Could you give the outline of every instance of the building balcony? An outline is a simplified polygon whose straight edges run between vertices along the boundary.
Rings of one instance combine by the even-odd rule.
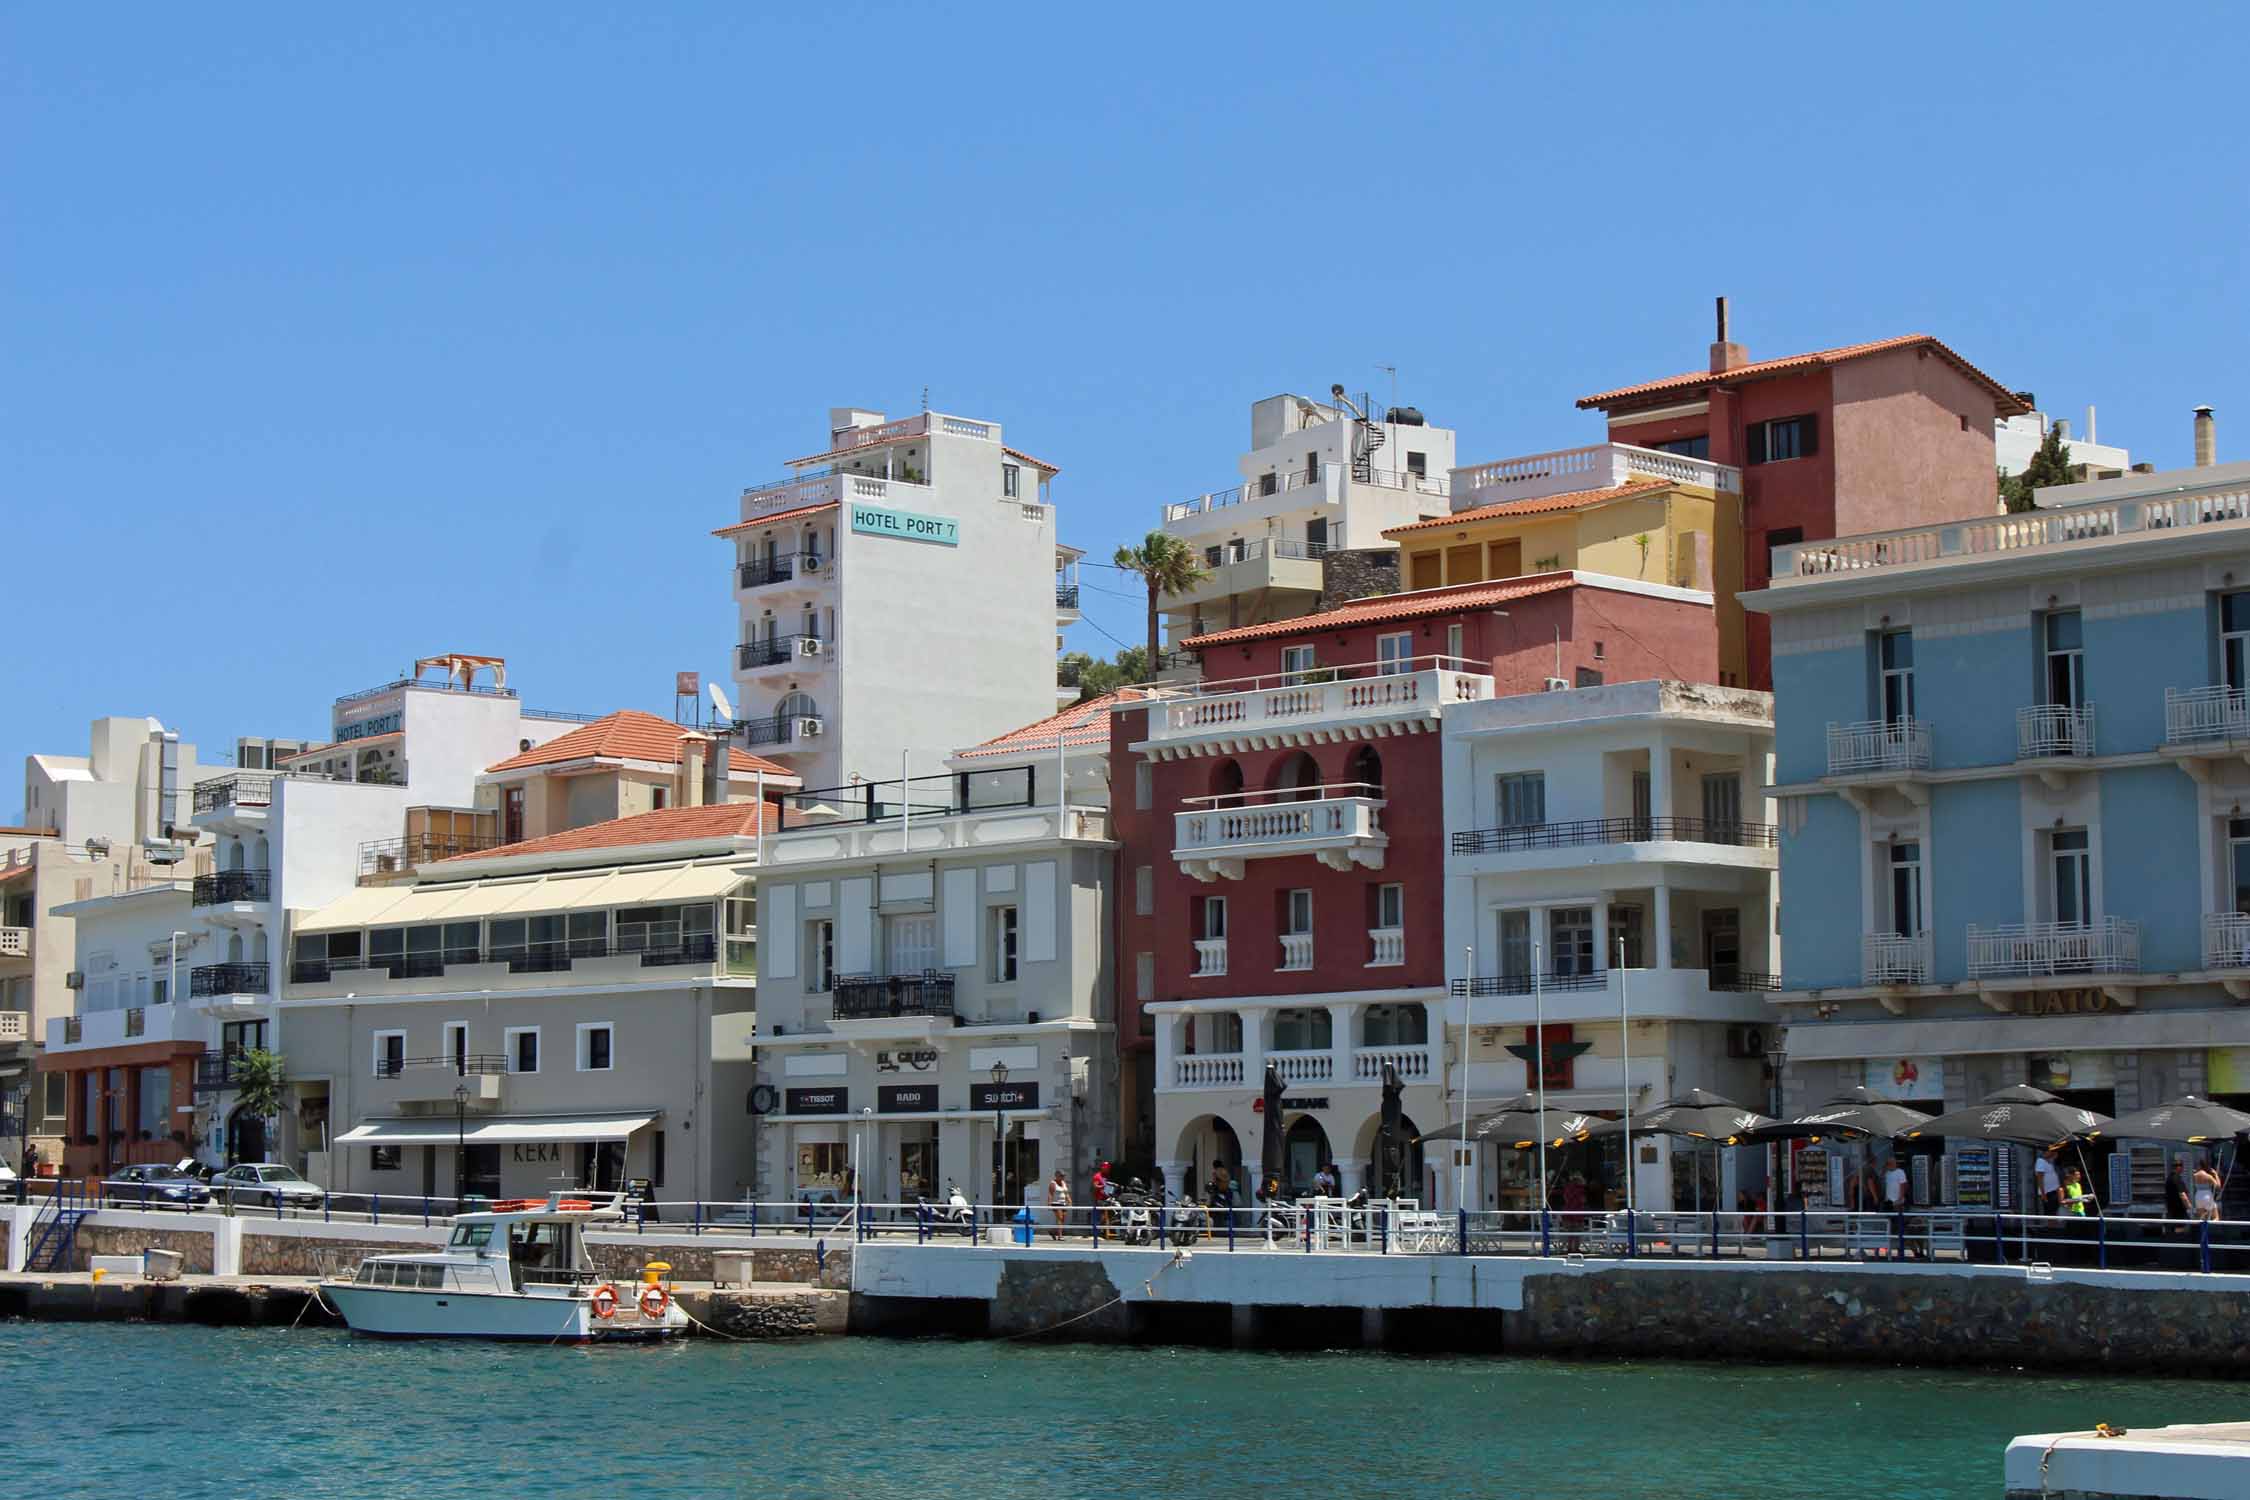
[[[2024,761],[2087,757],[2095,753],[2095,708],[2091,705],[2040,704],[2020,708],[2017,712],[2018,759]]]
[[[2234,912],[2204,914],[2203,923],[2203,966],[2210,970],[2233,969],[2250,970],[2250,914]]]
[[[230,1090],[238,1086],[242,1078],[244,1053],[239,1049],[230,1048],[223,1051],[208,1052],[197,1058],[193,1086],[195,1093],[208,1093]]]
[[[195,786],[192,799],[193,815],[229,816],[246,814],[262,816],[272,803],[276,778],[271,774],[240,773],[201,782]]]
[[[738,670],[745,673],[781,666],[820,666],[834,660],[834,642],[809,634],[790,634],[744,642],[738,648]]]
[[[1335,1080],[1335,1055],[1332,1049],[1312,1049],[1271,1051],[1266,1054],[1266,1059],[1285,1085],[1327,1084]]]
[[[500,1104],[503,1094],[503,1080],[510,1072],[509,1059],[503,1054],[467,1054],[414,1058],[378,1058],[375,1070],[377,1079],[390,1086],[375,1091],[392,1104],[410,1103],[486,1107]]]
[[[1314,955],[1314,939],[1311,933],[1284,934],[1279,937],[1279,959],[1277,970],[1284,972],[1308,971],[1313,967]]]
[[[26,926],[0,927],[0,959],[28,959],[32,956],[33,930]]]
[[[1402,928],[1371,928],[1368,932],[1370,951],[1368,967],[1404,965],[1405,960],[1405,936]]]
[[[1351,1054],[1351,1075],[1354,1083],[1379,1086],[1383,1081],[1383,1071],[1386,1064],[1396,1069],[1402,1081],[1409,1083],[1431,1082],[1439,1078],[1441,1070],[1440,1049],[1433,1045],[1374,1045],[1355,1048]]]
[[[1080,585],[1057,583],[1055,587],[1055,605],[1058,615],[1067,615],[1075,619],[1080,609]]]
[[[1239,1053],[1214,1055],[1183,1055],[1172,1058],[1170,1087],[1182,1089],[1203,1088],[1237,1088],[1244,1085],[1246,1076],[1245,1058]]]
[[[1449,981],[1449,994],[1459,997],[1518,996],[1538,993],[1604,990],[1608,985],[1608,972],[1605,968],[1584,970],[1528,972],[1458,978]]]
[[[1223,977],[1228,971],[1227,941],[1223,938],[1196,940],[1193,945],[1196,963],[1190,977]]]
[[[1160,609],[1175,616],[1237,596],[1274,592],[1316,596],[1323,591],[1325,544],[1300,541],[1261,540],[1223,551],[1218,564],[1205,563],[1204,577],[1187,589],[1160,599]]]
[[[1229,753],[1294,732],[1311,733],[1332,728],[1386,723],[1409,732],[1435,728],[1445,704],[1491,698],[1492,677],[1450,657],[1431,656],[1391,662],[1319,668],[1306,672],[1182,684],[1176,696],[1161,699],[1149,710],[1147,740],[1137,747],[1162,758],[1203,753]]]
[[[1340,1056],[1334,1048],[1269,1051],[1254,1070],[1245,1053],[1173,1054],[1162,1077],[1164,1087],[1173,1090],[1256,1088],[1266,1064],[1271,1064],[1285,1085],[1381,1087],[1386,1064],[1396,1069],[1403,1083],[1415,1084],[1435,1082],[1442,1076],[1441,1048],[1430,1044],[1347,1047]]]
[[[418,865],[463,855],[486,852],[501,846],[502,841],[497,834],[422,833],[360,843],[357,880],[359,885],[382,885],[411,879]]]
[[[917,481],[851,473],[831,472],[787,479],[744,489],[741,506],[743,522],[755,522],[762,517],[826,503],[861,501],[871,503],[913,503],[915,496],[926,502],[930,487]]]
[[[196,908],[224,905],[265,903],[271,900],[271,871],[262,869],[228,871],[194,877],[191,891],[191,905]]]
[[[1970,978],[2031,978],[2057,975],[2138,973],[2141,968],[2141,930],[2138,921],[2107,916],[2092,923],[2043,923],[1988,926],[1970,925],[1967,934],[1967,971]]]
[[[739,722],[735,728],[745,747],[759,747],[771,753],[783,753],[799,746],[801,742],[816,739],[825,734],[826,724],[819,716],[774,716],[773,717]]]
[[[1524,456],[1451,471],[1451,494],[1458,510],[1547,496],[1619,487],[1638,479],[1663,479],[1725,493],[1741,494],[1742,476],[1739,468],[1634,445],[1606,443]]]
[[[1909,775],[1930,770],[1933,763],[1933,739],[1929,723],[1907,718],[1871,720],[1845,724],[1830,723],[1827,727],[1827,759],[1829,776]]]
[[[1756,849],[1777,848],[1778,836],[1775,825],[1744,822],[1717,822],[1692,818],[1629,817],[1573,820],[1453,832],[1449,839],[1452,854],[1464,856],[1601,845],[1676,842]]]
[[[955,1011],[955,976],[932,970],[910,975],[838,977],[832,990],[832,1016],[841,1021],[907,1017],[953,1018]]]
[[[233,962],[198,966],[190,970],[190,997],[195,998],[213,998],[239,994],[262,995],[267,994],[271,980],[271,965],[264,962]]]
[[[805,552],[753,558],[737,564],[737,589],[747,591],[796,582],[815,585],[834,577],[835,559],[819,553]]]
[[[15,1010],[0,1010],[0,1046],[14,1046],[28,1043],[30,1039],[30,1012]]]
[[[1183,870],[1200,880],[1241,879],[1247,860],[1309,854],[1339,872],[1357,865],[1381,869],[1389,837],[1380,827],[1385,800],[1357,782],[1337,785],[1191,799],[1192,807],[1175,814],[1174,853]]]
[[[2171,688],[2166,691],[2166,747],[2225,747],[2228,743],[2250,740],[2250,695],[2241,689],[2220,685],[2185,689]]]
[[[1932,970],[1930,937],[1927,932],[1916,934],[1875,933],[1862,935],[1862,982],[1871,986],[1928,984]]]

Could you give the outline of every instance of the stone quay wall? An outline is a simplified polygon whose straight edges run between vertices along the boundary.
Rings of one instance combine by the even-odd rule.
[[[208,1231],[105,1225],[86,1221],[78,1227],[69,1257],[71,1270],[88,1271],[93,1256],[133,1256],[148,1250],[167,1250],[182,1255],[182,1271],[188,1274],[212,1274],[214,1267],[215,1235]]]

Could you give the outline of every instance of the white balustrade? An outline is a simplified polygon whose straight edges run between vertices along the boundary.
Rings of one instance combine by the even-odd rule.
[[[2250,697],[2242,689],[2219,685],[2186,689],[2166,689],[2166,743],[2176,745],[2206,741],[2250,738]]]
[[[2119,536],[2250,520],[2250,490],[2216,490],[2208,493],[2115,499],[1787,546],[1775,550],[1773,573],[1775,580],[1816,576],[2114,538]]]
[[[1203,683],[1195,694],[1172,699],[1151,717],[1150,738],[1156,742],[1239,730],[1247,734],[1275,726],[1307,726],[1327,721],[1350,721],[1422,713],[1434,718],[1446,703],[1487,699],[1494,695],[1490,675],[1462,670],[1451,658],[1417,658],[1417,663],[1443,663],[1418,667],[1406,664],[1388,672],[1372,665],[1316,670],[1298,679],[1249,679]]]
[[[1358,1049],[1353,1056],[1353,1076],[1355,1081],[1363,1083],[1381,1083],[1385,1064],[1395,1067],[1403,1082],[1425,1081],[1436,1076],[1431,1047],[1425,1046],[1407,1047],[1370,1047]]]
[[[1281,961],[1278,967],[1283,971],[1298,971],[1310,969],[1313,965],[1314,942],[1312,934],[1284,934],[1280,936]]]
[[[1284,1084],[1293,1085],[1329,1083],[1334,1079],[1334,1054],[1329,1049],[1270,1052],[1266,1057]]]
[[[2250,969],[2250,914],[2227,912],[2205,914],[2203,921],[2203,962],[2206,969]]]
[[[1967,967],[1970,978],[2022,977],[2077,973],[2127,973],[2140,971],[2141,924],[2129,919],[2106,917],[2092,923],[2058,923],[1970,925],[1967,936]]]
[[[1875,985],[1928,983],[1931,971],[1929,934],[1922,933],[1911,935],[1887,934],[1865,934],[1862,943],[1862,982]]]
[[[1740,493],[1742,471],[1732,466],[1628,444],[1606,443],[1517,457],[1453,470],[1451,488],[1458,509],[1508,501],[1622,486],[1637,478],[1655,478],[1707,488],[1724,493]]]
[[[27,927],[0,927],[0,958],[27,958],[31,956],[32,946],[32,930]]]
[[[1368,933],[1371,949],[1371,955],[1368,966],[1387,966],[1404,964],[1405,958],[1404,931],[1399,928],[1371,928]]]
[[[2040,704],[2019,709],[2017,715],[2019,759],[2091,756],[2095,751],[2094,705]]]
[[[1233,1087],[1242,1085],[1245,1077],[1244,1058],[1239,1054],[1221,1055],[1186,1055],[1173,1057],[1172,1088]]]
[[[1911,719],[1865,721],[1846,724],[1830,723],[1827,727],[1828,772],[1833,775],[1888,771],[1927,770],[1932,765],[1933,745],[1930,724]]]
[[[1195,940],[1194,944],[1197,966],[1193,972],[1195,977],[1223,976],[1228,972],[1226,939]]]
[[[1175,853],[1182,856],[1254,852],[1291,853],[1374,838],[1381,834],[1379,815],[1385,805],[1383,799],[1360,796],[1340,796],[1309,801],[1194,810],[1175,814]]]
[[[30,1038],[30,1014],[24,1010],[0,1011],[0,1044],[27,1042]]]

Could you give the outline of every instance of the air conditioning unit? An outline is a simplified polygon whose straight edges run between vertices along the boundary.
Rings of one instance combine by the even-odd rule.
[[[1570,684],[1567,680],[1557,677],[1550,677],[1545,679],[1544,690],[1550,692],[1566,690],[1570,689]]]
[[[65,986],[67,990],[78,991],[85,989],[86,976],[83,971],[74,970],[66,973],[65,978]]]
[[[825,565],[825,559],[819,555],[807,554],[801,560],[801,571],[807,574],[816,574],[822,571]]]
[[[799,637],[798,646],[798,655],[810,657],[822,654],[825,643],[816,637]]]
[[[1766,1054],[1766,1029],[1756,1024],[1738,1024],[1728,1026],[1726,1033],[1727,1057],[1735,1059],[1763,1059]]]
[[[799,721],[797,728],[798,735],[802,738],[818,737],[824,733],[824,721],[818,718],[808,718]]]

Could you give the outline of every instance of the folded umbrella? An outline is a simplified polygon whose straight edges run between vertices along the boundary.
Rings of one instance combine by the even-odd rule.
[[[2221,1142],[2250,1131],[2250,1114],[2190,1094],[2175,1100],[2117,1118],[2088,1133],[2093,1136],[2175,1142],[2193,1144]]]

